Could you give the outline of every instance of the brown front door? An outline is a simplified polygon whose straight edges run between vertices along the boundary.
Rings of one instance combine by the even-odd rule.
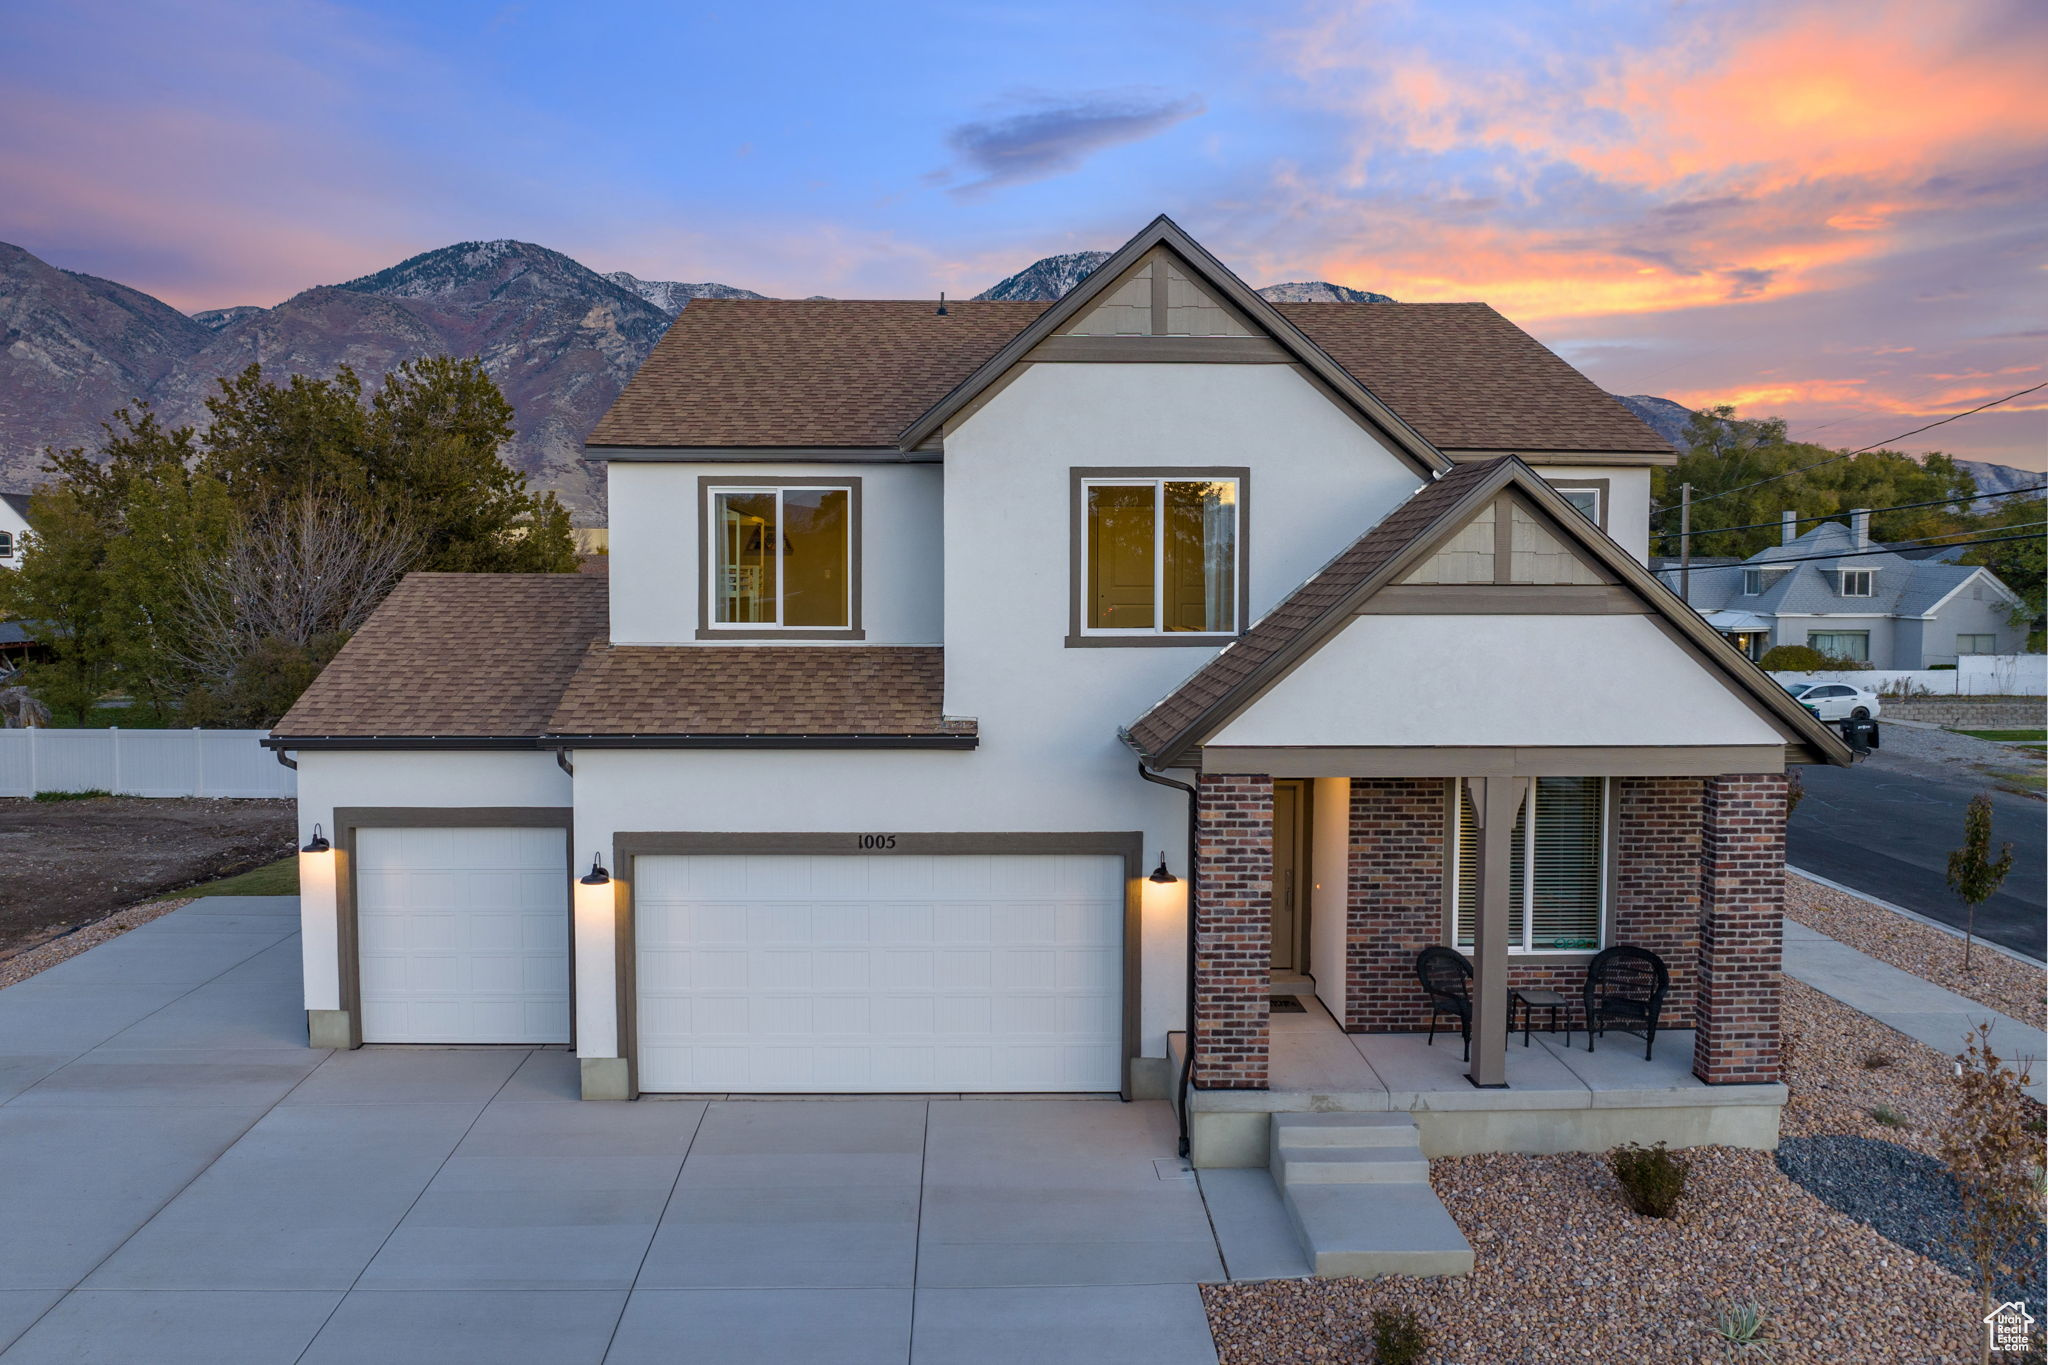
[[[1271,965],[1274,972],[1306,974],[1309,969],[1306,952],[1307,794],[1305,781],[1280,779],[1274,785]]]

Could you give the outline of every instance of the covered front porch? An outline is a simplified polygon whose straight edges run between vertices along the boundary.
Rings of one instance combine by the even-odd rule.
[[[1508,1087],[1483,1090],[1472,1086],[1456,1033],[1346,1033],[1319,1001],[1309,998],[1302,1012],[1275,1012],[1270,1016],[1268,1085],[1261,1089],[1196,1089],[1189,1095],[1190,1156],[1197,1167],[1266,1167],[1273,1113],[1406,1112],[1419,1129],[1422,1152],[1431,1158],[1501,1151],[1537,1153],[1605,1150],[1623,1142],[1774,1147],[1787,1088],[1779,1082],[1710,1086],[1693,1074],[1695,1031],[1688,1027],[1659,1033],[1653,1058],[1645,1060],[1642,1040],[1610,1032],[1589,1052],[1585,1031],[1549,1033],[1513,1034],[1506,1061]],[[1170,1039],[1176,1067],[1185,1052],[1185,1034]]]

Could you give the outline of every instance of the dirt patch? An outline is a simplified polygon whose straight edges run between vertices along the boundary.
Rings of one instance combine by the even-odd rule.
[[[0,799],[0,953],[12,951],[179,889],[271,862],[290,853],[295,843],[294,803],[288,800],[113,798],[42,803],[24,799]]]
[[[173,897],[130,908],[94,922],[84,927],[20,950],[0,950],[0,988],[17,984],[45,970],[190,903],[191,897]]]

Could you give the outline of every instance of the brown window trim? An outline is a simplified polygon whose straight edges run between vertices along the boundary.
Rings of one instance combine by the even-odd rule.
[[[860,476],[726,476],[700,475],[697,481],[698,524],[699,621],[694,637],[699,641],[856,641],[866,639],[862,619],[863,500]],[[720,627],[714,624],[713,587],[715,575],[709,501],[713,488],[845,488],[849,494],[849,538],[848,627],[833,628],[797,627]]]
[[[1066,648],[1129,647],[1197,647],[1220,648],[1238,639],[1247,627],[1250,598],[1250,532],[1249,499],[1250,472],[1248,467],[1196,467],[1130,466],[1122,467],[1070,467],[1069,627],[1064,644]],[[1237,483],[1237,596],[1233,631],[1216,633],[1158,632],[1147,635],[1110,635],[1086,633],[1083,628],[1083,607],[1086,524],[1085,484],[1090,481],[1107,479],[1154,480],[1232,479]]]

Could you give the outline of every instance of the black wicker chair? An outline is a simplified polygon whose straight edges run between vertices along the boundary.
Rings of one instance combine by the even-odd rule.
[[[1463,955],[1448,947],[1432,946],[1422,950],[1417,956],[1415,970],[1428,999],[1431,1011],[1427,1043],[1433,1046],[1438,1016],[1447,1014],[1459,1018],[1464,1049],[1464,1060],[1469,1062],[1472,1014],[1471,992],[1472,966]]]
[[[1594,1050],[1595,1041],[1609,1023],[1615,1023],[1622,1032],[1638,1033],[1646,1039],[1645,1060],[1651,1059],[1661,1010],[1669,989],[1669,971],[1660,956],[1646,949],[1626,945],[1610,947],[1598,953],[1589,963],[1584,991],[1584,1004],[1589,1053]]]

